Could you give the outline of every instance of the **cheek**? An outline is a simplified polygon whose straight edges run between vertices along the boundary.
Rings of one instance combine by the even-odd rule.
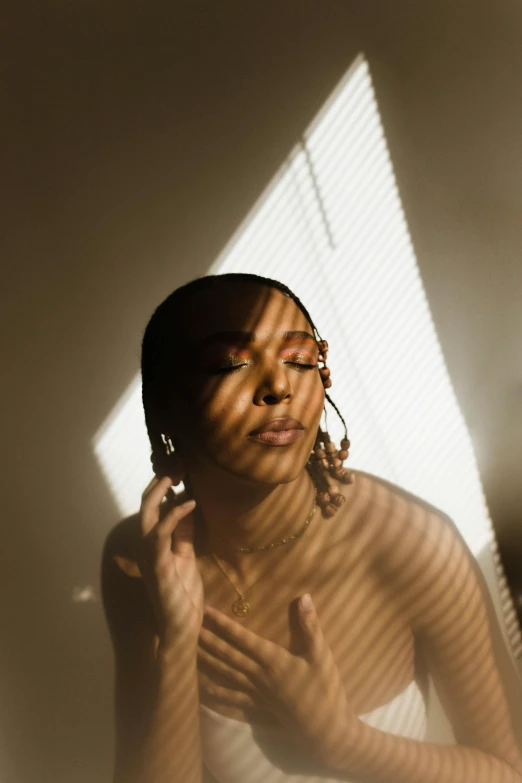
[[[241,383],[228,384],[224,383],[207,390],[205,394],[198,395],[198,417],[208,431],[217,437],[232,437],[240,433],[246,433],[252,429],[259,418],[260,408],[253,405],[253,390]],[[318,426],[325,403],[325,390],[320,376],[314,372],[296,379],[293,387],[294,397],[290,404],[291,415],[301,420],[307,429]]]
[[[190,438],[204,441],[207,451],[217,457],[234,458],[236,449],[240,455],[245,444],[243,439],[254,426],[259,417],[260,410],[255,411],[252,401],[252,390],[241,383],[229,383],[231,379],[217,379],[193,386],[187,399],[181,425]],[[307,437],[303,441],[303,452],[312,450],[325,402],[325,392],[319,373],[310,373],[296,378],[293,388],[295,397],[291,402],[291,415],[301,420],[307,431]]]
[[[251,398],[244,394],[238,393],[232,396],[221,394],[211,399],[202,411],[202,416],[208,428],[214,432],[223,435],[227,433],[236,433],[240,429],[244,429],[246,419],[252,406]]]
[[[244,389],[236,388],[232,390],[222,385],[221,388],[217,388],[203,400],[198,408],[198,417],[204,438],[214,451],[228,448],[231,441],[239,434],[245,434],[249,413],[251,416],[252,401],[251,396]]]
[[[204,443],[214,451],[212,444],[221,443],[236,429],[239,421],[244,415],[242,411],[244,403],[241,399],[241,395],[231,395],[218,381],[210,382],[194,378],[183,390],[183,396],[176,401],[176,411],[174,419],[174,431],[181,437],[185,451],[192,452],[194,444],[198,444],[197,449]]]
[[[318,374],[313,373],[313,375],[305,379],[295,401],[295,408],[298,412],[302,412],[302,417],[297,416],[310,427],[313,422],[318,426],[325,403],[325,392],[322,380]]]

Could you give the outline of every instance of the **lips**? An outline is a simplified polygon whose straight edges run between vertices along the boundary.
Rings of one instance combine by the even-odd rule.
[[[300,430],[304,429],[301,422],[292,418],[278,418],[264,424],[250,433],[251,435],[255,435],[268,432],[281,432],[291,430]]]

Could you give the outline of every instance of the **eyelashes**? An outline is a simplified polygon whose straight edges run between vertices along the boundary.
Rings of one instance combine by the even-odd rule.
[[[239,369],[250,366],[249,364],[245,363],[222,368],[215,368],[207,370],[209,373],[218,375],[230,373],[237,371]],[[312,370],[318,368],[318,364],[310,364],[299,362],[294,362],[288,361],[284,364],[290,365],[297,368],[305,370]]]

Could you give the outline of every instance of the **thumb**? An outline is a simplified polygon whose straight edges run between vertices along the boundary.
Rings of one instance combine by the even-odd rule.
[[[300,597],[299,606],[299,612],[301,624],[306,636],[309,651],[313,654],[319,653],[323,639],[322,631],[319,624],[316,611],[310,594],[307,593]]]
[[[173,533],[174,541],[174,553],[183,557],[194,557],[194,548],[195,526],[193,516],[190,512],[193,508],[189,508],[186,512],[188,515],[180,519]]]

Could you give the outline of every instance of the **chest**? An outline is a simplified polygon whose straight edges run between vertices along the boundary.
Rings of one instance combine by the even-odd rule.
[[[297,599],[305,592],[311,592],[325,639],[331,648],[345,690],[357,714],[362,714],[390,701],[415,678],[415,648],[413,634],[393,596],[393,592],[375,568],[369,547],[359,538],[358,548],[347,551],[346,542],[338,541],[329,546],[321,546],[288,561],[286,568],[283,560],[249,591],[248,584],[241,586],[251,610],[238,620],[231,607],[239,596],[220,570],[207,564],[201,570],[207,602],[224,612],[254,632],[295,654],[299,651],[302,638],[297,611]],[[271,717],[253,709],[245,709],[214,701],[206,694],[206,688],[214,684],[231,687],[226,677],[198,663],[201,702],[228,717],[251,722],[271,722]]]

